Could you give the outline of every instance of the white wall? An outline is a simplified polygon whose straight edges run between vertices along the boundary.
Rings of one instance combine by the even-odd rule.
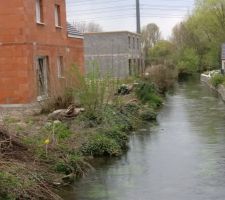
[[[224,69],[225,71],[225,60],[222,60],[222,69]]]

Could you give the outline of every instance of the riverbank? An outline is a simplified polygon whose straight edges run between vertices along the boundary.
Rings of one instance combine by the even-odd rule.
[[[218,84],[217,86],[213,86],[211,79],[212,79],[212,76],[204,74],[201,74],[201,81],[205,83],[208,87],[215,91],[219,94],[223,101],[225,101],[225,86],[222,84]]]
[[[115,96],[115,91],[112,91],[115,99],[107,102],[93,110],[86,107],[85,111],[74,119],[66,120],[50,120],[46,114],[25,115],[23,112],[13,113],[3,117],[0,132],[1,151],[0,166],[1,171],[0,176],[0,198],[7,199],[62,199],[57,194],[59,189],[63,186],[70,184],[77,178],[85,176],[91,168],[90,161],[97,157],[107,156],[105,157],[120,156],[128,149],[129,134],[140,127],[145,123],[156,119],[157,111],[162,104],[163,98],[155,85],[147,80],[140,80],[128,95],[120,90]],[[90,99],[85,99],[88,105]]]

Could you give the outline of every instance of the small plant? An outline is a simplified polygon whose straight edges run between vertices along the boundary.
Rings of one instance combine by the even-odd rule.
[[[150,108],[146,108],[146,109],[140,112],[140,118],[141,116],[142,120],[147,121],[152,121],[156,120],[157,115],[155,111],[154,110]]]
[[[140,83],[137,89],[136,90],[136,94],[138,98],[143,102],[141,103],[147,103],[150,107],[155,108],[156,108],[162,105],[163,102],[161,97],[160,97],[154,84],[150,83],[152,82],[145,81],[145,82]]]
[[[211,82],[214,87],[218,87],[219,85],[224,83],[225,81],[225,76],[221,74],[216,74],[211,78]]]
[[[101,156],[118,156],[122,154],[122,150],[120,146],[115,140],[111,138],[106,136],[106,135],[101,133],[97,133],[97,134],[91,136],[86,144],[84,144],[82,148],[82,153],[83,151],[84,155]]]

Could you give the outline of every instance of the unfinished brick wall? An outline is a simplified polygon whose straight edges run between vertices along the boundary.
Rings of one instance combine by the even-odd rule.
[[[35,63],[37,56],[48,56],[49,60],[49,76],[50,78],[49,89],[56,91],[61,84],[65,84],[66,80],[62,80],[57,77],[57,67],[56,60],[58,56],[63,56],[64,64],[65,67],[69,67],[73,64],[77,64],[83,71],[84,67],[83,48],[83,39],[67,38],[66,17],[65,0],[43,0],[44,24],[36,24],[35,5],[35,0],[9,0],[9,1],[0,1],[0,104],[22,104],[35,102],[37,98],[37,92],[36,63]],[[61,6],[61,28],[56,28],[55,24],[54,7],[56,3]]]

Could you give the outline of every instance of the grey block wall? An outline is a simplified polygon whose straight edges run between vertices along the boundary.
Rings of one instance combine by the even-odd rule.
[[[141,59],[140,35],[134,33],[123,31],[125,32],[115,32],[91,33],[85,34],[84,38],[85,48],[85,65],[87,73],[91,71],[96,67],[99,69],[102,76],[108,75],[112,75],[114,77],[118,77],[120,78],[129,76],[129,59],[133,60]]]

